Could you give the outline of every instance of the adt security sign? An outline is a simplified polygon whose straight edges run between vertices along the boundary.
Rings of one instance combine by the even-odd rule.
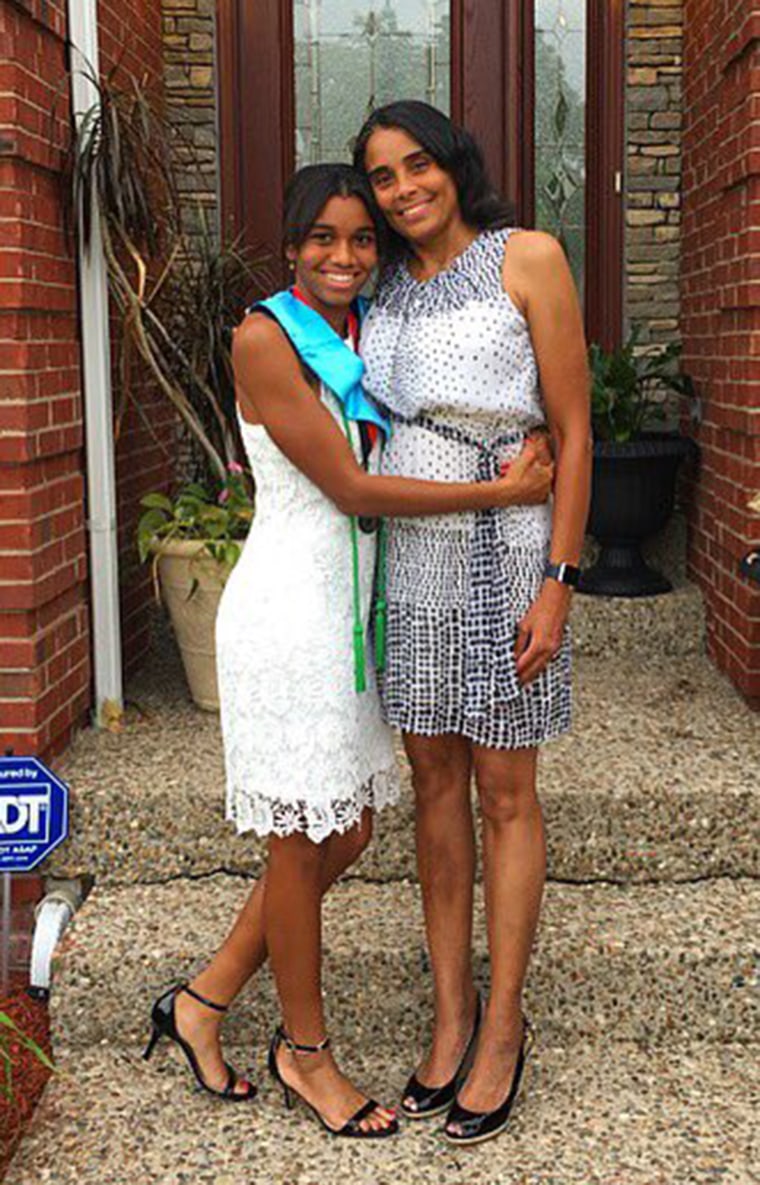
[[[65,839],[68,833],[68,787],[37,757],[0,757],[0,873],[31,871]]]

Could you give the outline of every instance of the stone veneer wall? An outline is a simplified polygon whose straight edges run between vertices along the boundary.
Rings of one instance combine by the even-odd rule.
[[[187,150],[178,149],[178,159],[187,166],[180,169],[179,185],[181,193],[185,195],[188,224],[191,228],[198,217],[199,204],[204,211],[210,226],[218,228],[219,190],[215,72],[215,0],[162,0],[164,56],[165,66],[165,89],[170,115],[182,138],[189,146]]]
[[[679,338],[679,282],[681,219],[682,40],[683,17],[681,0],[627,0],[627,30],[626,144],[627,150],[625,260],[626,275],[625,312],[629,327],[639,326],[641,344],[665,342]]]

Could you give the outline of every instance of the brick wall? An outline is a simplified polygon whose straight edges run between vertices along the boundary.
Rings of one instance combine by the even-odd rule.
[[[708,610],[708,642],[710,653],[748,698],[760,705],[760,594],[736,573],[739,559],[750,546],[760,544],[760,520],[746,509],[750,494],[760,488],[760,174],[760,5],[726,0],[685,0],[684,209],[682,268],[682,319],[686,369],[693,375],[701,402],[702,422],[695,433],[702,452],[701,472],[692,492],[690,568],[705,593]]]
[[[0,0],[0,745],[50,756],[65,745],[73,728],[86,720],[91,701],[84,464],[75,267],[64,238],[59,186],[60,157],[55,145],[63,142],[68,111],[64,41],[66,33],[66,0]],[[148,390],[143,392],[148,428],[129,401],[122,419],[117,458],[124,640],[127,665],[137,660],[147,641],[147,610],[151,595],[148,573],[135,567],[134,529],[140,493],[166,484],[170,465],[159,443],[166,448],[174,417]],[[125,69],[162,79],[160,0],[139,0],[127,6],[111,0],[100,3],[102,64],[105,70],[119,60]],[[56,125],[50,120],[57,94]]]
[[[64,242],[58,196],[59,157],[51,145],[50,115],[57,87],[64,75],[65,0],[0,0],[0,377],[0,743],[25,751],[49,751],[64,743],[73,725],[83,719],[89,704],[89,649],[82,462],[82,418],[74,266]],[[60,103],[58,137],[67,112],[65,93]]]
[[[626,164],[626,316],[629,324],[639,326],[641,344],[660,343],[676,339],[679,334],[679,297],[678,278],[681,224],[680,198],[682,102],[682,0],[629,0],[627,11]]]

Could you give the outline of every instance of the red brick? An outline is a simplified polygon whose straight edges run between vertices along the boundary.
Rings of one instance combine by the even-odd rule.
[[[758,519],[747,511],[748,496],[760,487],[758,388],[760,381],[760,271],[757,264],[760,239],[760,74],[750,66],[759,56],[747,35],[746,10],[742,5],[722,5],[719,16],[708,0],[685,0],[683,177],[682,318],[685,369],[692,375],[702,398],[704,421],[697,432],[702,457],[698,478],[684,482],[691,522],[689,564],[706,597],[710,652],[747,695],[747,671],[760,665],[757,598],[738,573],[738,560],[758,538]]]
[[[17,155],[0,157],[0,557],[0,670],[22,672],[29,690],[30,680],[43,679],[47,698],[36,697],[43,710],[30,724],[7,723],[0,709],[2,735],[22,737],[28,751],[57,750],[86,717],[89,704],[89,644],[82,472],[82,411],[74,263],[63,235],[56,151],[47,143],[52,96],[62,77],[65,6],[62,0],[0,0],[0,37],[9,60],[0,63],[0,122],[11,129]],[[172,465],[130,405],[123,419],[117,453],[118,512],[123,584],[125,663],[128,667],[146,644],[146,611],[151,599],[150,580],[134,563],[134,528],[140,496],[148,489],[166,487]],[[102,67],[162,79],[161,5],[155,0],[139,0],[127,9],[111,0],[99,0]],[[173,413],[151,391],[135,366],[132,387],[171,454],[173,446]],[[57,133],[62,137],[68,113],[64,87]],[[118,327],[113,357],[118,368]]]

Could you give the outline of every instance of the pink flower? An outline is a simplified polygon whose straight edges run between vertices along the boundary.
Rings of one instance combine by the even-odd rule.
[[[239,463],[235,461],[231,461],[228,465],[228,472],[236,474],[242,474],[244,471],[243,467]]]
[[[218,499],[218,502],[221,504],[225,503],[230,497],[230,490],[225,489],[220,492]]]

